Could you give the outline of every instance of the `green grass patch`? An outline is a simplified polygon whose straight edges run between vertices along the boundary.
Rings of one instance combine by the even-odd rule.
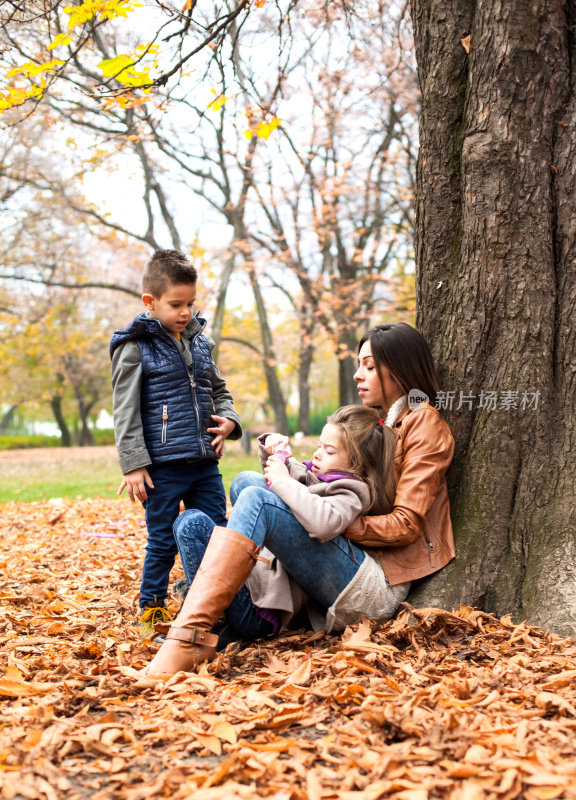
[[[120,483],[121,475],[116,458],[115,448],[58,448],[10,451],[0,453],[0,502],[18,501],[23,502],[45,501],[54,498],[74,498],[112,497]]]
[[[18,449],[45,448],[51,448],[60,446],[60,437],[33,435],[0,435],[0,451]]]
[[[114,498],[122,478],[114,447],[74,448],[58,448],[4,451],[0,455],[0,504],[12,501],[25,502],[44,501],[54,498],[84,499],[97,497]],[[251,469],[258,470],[259,464],[256,456],[246,456],[229,448],[220,465],[227,493],[233,479],[238,472]]]
[[[0,435],[0,451],[41,448],[56,448],[61,447],[61,437],[55,436],[16,434]],[[92,435],[96,446],[115,445],[114,430],[93,430]]]
[[[115,446],[68,448],[58,447],[0,451],[0,504],[12,501],[25,502],[44,501],[55,498],[81,499],[98,497],[111,498],[115,496],[122,478],[118,464]],[[242,450],[239,442],[227,442],[220,466],[227,495],[234,477],[241,471],[250,470],[260,471],[256,443],[253,444],[251,455],[247,456]],[[311,456],[316,445],[315,439],[294,447],[294,455],[300,459]]]

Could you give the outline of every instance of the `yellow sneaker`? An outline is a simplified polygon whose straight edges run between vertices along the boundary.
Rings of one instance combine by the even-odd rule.
[[[157,632],[156,625],[161,626],[165,626],[169,625],[173,618],[163,602],[155,599],[146,602],[140,609],[139,624],[139,633],[142,638],[153,639]]]

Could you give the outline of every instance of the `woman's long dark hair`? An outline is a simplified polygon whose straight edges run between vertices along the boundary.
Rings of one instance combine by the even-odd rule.
[[[408,393],[412,388],[425,392],[433,406],[436,401],[436,395],[440,387],[435,365],[430,349],[421,333],[407,323],[400,322],[381,324],[376,326],[367,332],[359,342],[359,351],[366,341],[370,341],[373,359],[382,385],[382,367],[387,368],[392,376],[400,385],[404,393]]]

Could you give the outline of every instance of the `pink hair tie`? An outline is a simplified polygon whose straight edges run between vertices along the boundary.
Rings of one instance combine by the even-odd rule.
[[[382,419],[380,419],[378,423],[380,426],[384,426],[385,425],[385,421]]]

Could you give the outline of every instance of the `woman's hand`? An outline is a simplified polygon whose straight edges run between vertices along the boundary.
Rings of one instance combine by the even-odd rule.
[[[363,531],[363,527],[361,521],[362,517],[358,517],[349,525],[344,534],[345,537],[353,539],[355,534],[361,534]]]
[[[276,456],[271,456],[267,461],[264,471],[264,476],[271,486],[277,480],[285,477],[289,477],[289,471],[285,464]]]

